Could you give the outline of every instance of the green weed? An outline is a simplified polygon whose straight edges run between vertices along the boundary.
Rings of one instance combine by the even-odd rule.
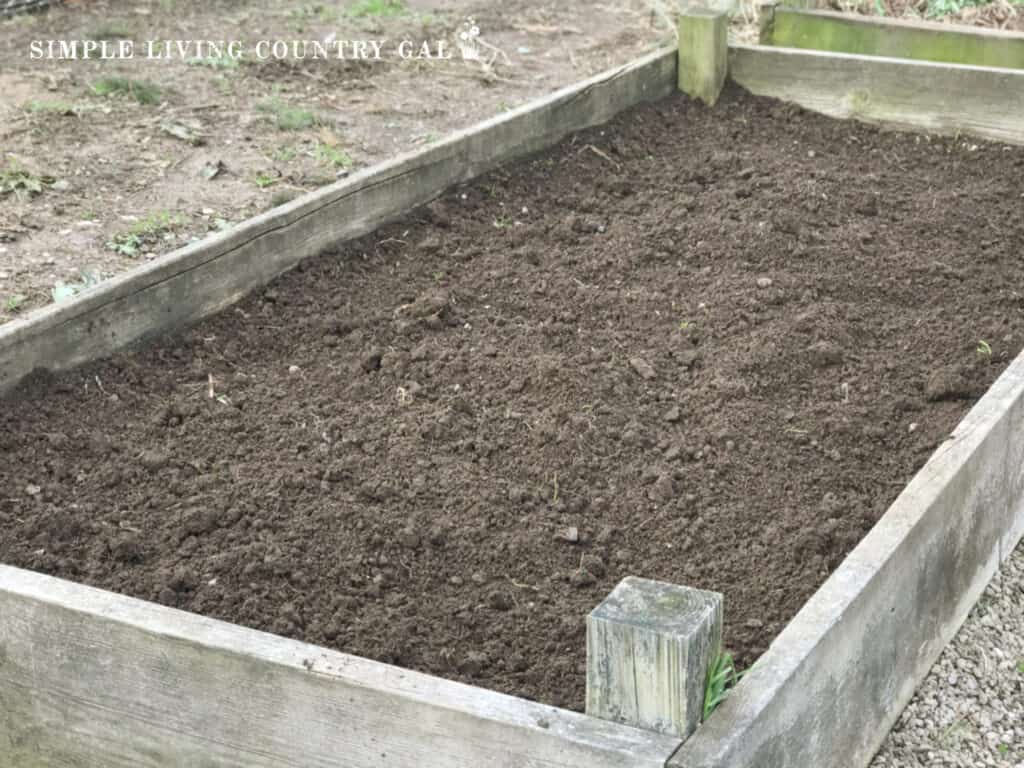
[[[353,165],[353,161],[350,155],[342,149],[337,147],[321,143],[315,149],[314,154],[317,160],[324,164],[333,166],[337,168],[348,168]]]
[[[5,311],[9,313],[15,313],[28,298],[25,294],[15,294],[10,296],[5,300],[4,305]]]
[[[261,189],[266,188],[275,184],[280,180],[263,172],[259,172],[254,179],[255,185]]]
[[[82,272],[80,281],[68,283],[63,281],[58,281],[51,290],[51,297],[54,303],[60,303],[71,299],[83,291],[101,282],[102,276],[98,273],[87,270]]]
[[[132,32],[124,23],[112,22],[108,24],[97,28],[86,34],[86,39],[98,41],[103,41],[124,39],[128,39],[132,37]]]
[[[12,193],[21,201],[43,192],[43,185],[52,181],[52,179],[35,175],[28,170],[22,167],[13,160],[9,160],[6,167],[0,170],[0,198]]]
[[[737,672],[732,655],[725,651],[719,651],[709,668],[706,682],[702,718],[705,722],[712,713],[728,696],[731,690],[747,672]]]
[[[78,114],[79,110],[76,106],[69,102],[58,100],[33,100],[28,102],[24,105],[24,109],[30,113],[39,114],[55,114],[67,116]]]
[[[198,66],[205,67],[216,70],[238,69],[240,60],[226,53],[221,56],[194,57],[186,60],[186,64],[190,66]]]
[[[91,87],[92,91],[95,95],[104,97],[121,94],[127,95],[141,105],[155,105],[161,102],[161,88],[147,81],[121,77],[104,77],[93,83]]]
[[[277,97],[273,97],[262,102],[257,106],[258,110],[269,115],[279,130],[288,131],[295,131],[307,129],[320,124],[319,118],[311,111],[286,104]]]
[[[153,245],[165,235],[185,222],[180,216],[174,216],[167,212],[159,212],[150,215],[132,225],[128,230],[115,234],[111,240],[107,242],[107,247],[120,254],[131,257],[136,256],[144,246]]]
[[[360,0],[347,10],[348,15],[358,18],[365,17],[391,17],[404,14],[406,11],[406,6],[404,0]]]
[[[984,357],[992,357],[993,352],[991,346],[984,340],[979,340],[977,345],[976,352],[980,355]]]

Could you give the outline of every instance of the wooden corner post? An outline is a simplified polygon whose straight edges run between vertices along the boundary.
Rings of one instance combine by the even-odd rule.
[[[686,739],[695,730],[702,717],[705,686],[709,667],[720,649],[722,625],[722,594],[633,577],[626,577],[587,618],[587,661],[586,714]]]
[[[723,88],[728,68],[728,14],[722,11],[715,11],[703,8],[691,8],[684,11],[679,20],[678,82],[680,90],[710,106],[715,104]]]

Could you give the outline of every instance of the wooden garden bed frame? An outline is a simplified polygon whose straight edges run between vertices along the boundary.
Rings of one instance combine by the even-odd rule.
[[[685,741],[409,671],[9,567],[0,566],[0,764],[20,768],[61,765],[106,768],[146,768],[166,765],[317,768],[531,766],[671,766],[698,768],[864,765],[995,571],[1024,532],[1024,355],[1001,376],[862,542],[796,616],[718,712]],[[459,133],[427,149],[399,157],[101,284],[66,304],[52,306],[0,327],[0,393],[11,389],[36,368],[63,370],[207,317],[328,246],[362,235],[456,185],[506,162],[551,146],[572,132],[606,121],[620,111],[675,92],[677,50],[663,50]],[[727,55],[731,78],[756,93],[791,100],[817,111],[929,131],[958,132],[1024,144],[1024,72],[736,45]]]

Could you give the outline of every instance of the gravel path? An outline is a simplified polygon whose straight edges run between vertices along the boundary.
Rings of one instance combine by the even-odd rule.
[[[992,582],[953,641],[944,651],[906,709],[870,768],[963,767],[1024,768],[1024,545],[1020,545]]]

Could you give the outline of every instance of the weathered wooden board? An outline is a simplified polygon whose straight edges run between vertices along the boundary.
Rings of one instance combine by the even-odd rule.
[[[786,48],[738,46],[730,48],[730,75],[734,81],[755,94],[787,100],[828,115],[945,134],[961,133],[1017,144],[1024,144],[1024,71],[933,63],[907,60],[810,51]]]
[[[416,206],[429,201],[451,185],[478,176],[506,161],[548,148],[572,132],[604,122],[637,103],[669,96],[676,88],[676,49],[662,50],[453,135],[431,147],[378,165],[339,183],[301,197],[291,203],[103,283],[66,304],[50,306],[0,327],[0,393],[8,390],[36,368],[62,370],[106,355],[136,340],[179,328],[228,306],[302,260],[344,240],[361,236]]]
[[[0,765],[9,768],[214,768],[480,768],[551,768],[567,766],[661,768],[679,740],[335,652],[21,570],[0,566]]]
[[[990,67],[1024,69],[1024,35],[1011,32],[912,20],[888,19],[828,11],[807,11],[777,7],[762,39],[762,44],[794,48]]]
[[[787,626],[727,700],[670,761],[671,768],[764,768],[768,766],[813,766],[817,768],[865,768],[945,645],[958,629],[1000,565],[1010,555],[1024,531],[1024,353],[1015,360],[928,461],[878,523]]]

